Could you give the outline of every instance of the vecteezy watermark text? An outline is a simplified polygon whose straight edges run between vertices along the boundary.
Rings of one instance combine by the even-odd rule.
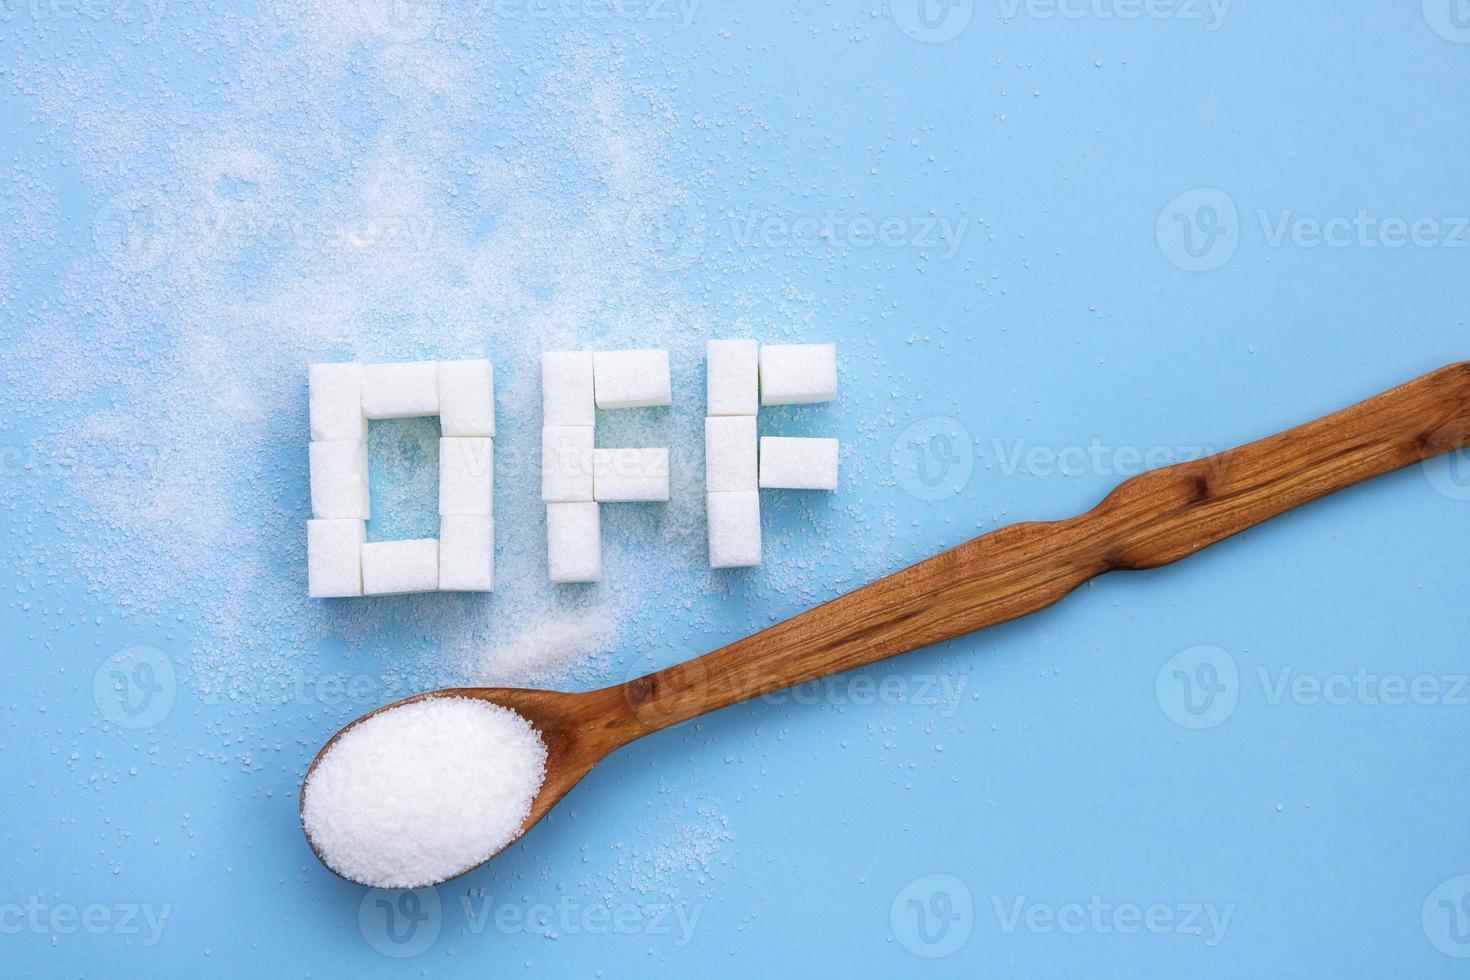
[[[45,902],[38,896],[31,896],[24,902],[0,903],[0,937],[24,934],[56,936],[85,935],[114,935],[141,938],[142,945],[149,947],[158,944],[172,910],[172,904],[156,905],[145,903],[89,903],[80,905],[68,902]]]
[[[1470,708],[1470,674],[1457,672],[1412,674],[1374,671],[1361,664],[1351,670],[1324,674],[1299,671],[1288,665],[1274,666],[1258,665],[1253,673],[1242,673],[1234,656],[1222,647],[1202,644],[1176,653],[1163,664],[1155,679],[1156,698],[1164,715],[1182,727],[1197,730],[1215,728],[1229,720],[1244,696],[1252,689],[1248,682],[1253,678],[1262,702],[1271,708],[1289,704],[1303,707],[1430,708]]]
[[[1009,21],[1021,16],[1039,20],[1057,19],[1075,21],[1088,19],[1102,21],[1137,21],[1141,20],[1199,22],[1207,32],[1216,32],[1223,26],[1233,0],[997,0],[1002,17]]]
[[[1458,251],[1470,248],[1470,214],[1402,214],[1384,213],[1361,207],[1339,213],[1307,214],[1288,208],[1258,208],[1253,212],[1262,245],[1271,250],[1293,249],[1366,250],[1400,251],[1405,249]],[[1157,246],[1169,262],[1185,271],[1208,272],[1222,268],[1233,259],[1250,229],[1250,222],[1243,220],[1233,196],[1217,187],[1200,187],[1182,192],[1165,205],[1155,220]]]
[[[927,674],[910,676],[894,674],[877,677],[866,674],[837,675],[807,682],[796,687],[764,695],[761,700],[776,705],[790,703],[800,705],[830,704],[863,706],[875,704],[892,705],[910,705],[938,707],[940,716],[948,719],[956,712],[968,681],[968,677]]]
[[[1093,475],[1103,477],[1127,477],[1177,463],[1197,460],[1215,455],[1215,448],[1203,445],[1185,446],[1111,446],[1094,437],[1085,445],[1076,444],[1059,447],[1027,444],[1024,439],[1014,439],[1009,446],[997,438],[992,440],[992,450],[1002,475],[1009,477],[1021,474],[1036,477]],[[1227,464],[1222,457],[1221,468]]]
[[[1207,948],[1217,946],[1225,939],[1235,908],[1233,902],[1220,907],[1212,903],[1156,903],[1110,902],[1095,894],[1085,902],[1045,903],[1031,901],[1025,896],[1004,897],[992,894],[991,904],[1001,932],[1008,935],[1024,932],[1039,935],[1058,933],[1066,935],[1170,935],[1199,938]]]
[[[875,217],[864,215],[846,216],[830,210],[820,215],[789,216],[748,212],[731,212],[728,225],[733,239],[741,248],[791,248],[821,246],[863,250],[874,248],[894,249],[909,248],[933,250],[944,260],[950,259],[959,251],[970,222],[968,215],[955,218],[940,215]]]
[[[641,23],[670,23],[676,31],[685,31],[693,24],[701,0],[490,0],[489,9],[494,16],[511,20],[556,20],[565,21],[577,18],[592,20],[616,20]]]
[[[641,904],[583,902],[564,894],[555,903],[537,902],[528,904],[499,901],[493,895],[461,896],[467,931],[478,935],[488,928],[503,934],[531,933],[554,937],[573,935],[635,935],[671,937],[673,946],[682,947],[692,940],[704,910],[702,904],[653,903]]]

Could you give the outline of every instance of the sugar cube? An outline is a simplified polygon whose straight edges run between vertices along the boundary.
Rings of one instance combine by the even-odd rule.
[[[543,406],[543,425],[554,426],[564,425],[591,426],[595,425],[594,379],[593,354],[586,351],[570,352],[546,352],[541,355]]]
[[[706,490],[712,492],[752,491],[757,489],[757,431],[755,415],[744,416],[710,417],[705,419],[706,465]]]
[[[653,448],[633,448],[595,449],[593,454],[594,474],[594,498],[600,502],[646,502],[667,501],[669,497],[669,455],[667,447]]]
[[[668,351],[654,350],[594,351],[594,383],[596,407],[603,410],[671,405],[671,386]]]
[[[335,440],[309,443],[309,476],[313,517],[328,519],[365,519],[370,516],[366,442]]]
[[[438,543],[437,539],[411,539],[394,541],[364,543],[361,548],[361,559],[364,595],[389,595],[435,591],[438,587],[439,564]]]
[[[493,524],[491,518],[474,516],[444,516],[440,522],[439,553],[439,578],[438,587],[440,591],[494,591],[494,565]]]
[[[755,340],[710,340],[707,345],[707,416],[755,416],[758,410],[759,380],[759,346]]]
[[[362,365],[355,363],[321,363],[309,365],[309,404],[310,438],[315,441],[363,441],[366,437],[366,421],[362,409]]]
[[[591,501],[595,499],[593,462],[594,430],[593,426],[545,426],[542,431],[542,500],[549,502]]]
[[[810,344],[806,345],[764,345],[760,351],[760,399],[762,405],[803,404],[830,401],[835,398],[837,382],[835,344]]]
[[[370,364],[364,365],[362,396],[363,412],[368,419],[410,418],[438,415],[440,406],[437,361]]]
[[[448,437],[494,437],[495,426],[492,365],[488,359],[438,362],[439,407],[441,434]]]
[[[474,516],[490,517],[493,512],[493,439],[480,437],[441,438],[439,442],[439,515]]]
[[[365,522],[359,519],[314,519],[307,521],[308,595],[314,598],[345,597],[361,596],[363,590],[361,568],[361,549],[366,539]]]
[[[599,504],[593,502],[571,502],[567,503],[549,503],[547,507],[548,563],[550,581],[558,583],[598,582],[602,577]]]
[[[710,567],[715,568],[758,566],[761,562],[761,534],[759,496],[758,490],[733,492],[711,492],[706,494]]]
[[[762,437],[760,441],[759,484],[760,488],[836,491],[838,484],[838,440],[829,438]]]

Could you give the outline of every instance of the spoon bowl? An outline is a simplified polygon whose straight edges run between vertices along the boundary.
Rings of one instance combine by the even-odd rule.
[[[446,688],[421,693],[382,706],[352,721],[329,739],[310,763],[302,784],[299,805],[304,815],[306,786],[322,759],[346,733],[376,715],[432,698],[447,697],[473,699],[504,707],[524,717],[538,732],[547,750],[545,775],[517,835],[504,846],[509,847],[544,816],[605,756],[645,732],[631,723],[637,720],[620,695],[620,686],[596,691],[577,693],[515,688]],[[329,865],[310,834],[304,834],[313,852],[332,873],[345,878]],[[475,869],[485,862],[465,867],[460,875]],[[497,850],[486,862],[501,852]]]

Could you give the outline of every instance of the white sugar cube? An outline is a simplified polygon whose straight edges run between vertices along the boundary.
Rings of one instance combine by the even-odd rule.
[[[393,541],[364,543],[361,548],[361,557],[364,595],[391,595],[435,591],[438,587],[439,563],[437,539],[412,539]]]
[[[361,550],[366,538],[365,521],[356,519],[321,519],[307,521],[308,593],[312,598],[353,597],[362,595]]]
[[[548,563],[550,581],[557,583],[598,582],[602,577],[599,505],[594,502],[573,502],[569,503],[548,503],[547,508]]]
[[[761,535],[759,493],[753,490],[736,492],[712,492],[706,494],[707,504],[709,559],[711,568],[722,568],[755,566],[761,564]]]
[[[546,352],[541,355],[543,406],[543,425],[550,426],[568,425],[593,426],[595,421],[593,354],[586,351],[570,352]]]
[[[312,510],[313,517],[327,519],[364,519],[370,516],[366,442],[340,440],[309,443],[309,473]]]
[[[760,441],[759,486],[765,489],[787,489],[835,491],[838,486],[838,440],[829,438],[762,437]]]
[[[437,361],[370,364],[363,366],[362,405],[364,414],[369,419],[411,418],[438,415],[440,408],[438,370]]]
[[[765,345],[760,349],[760,399],[762,405],[803,404],[830,401],[835,398],[837,381],[835,344],[812,344],[808,345]]]
[[[633,448],[595,449],[593,454],[594,472],[594,498],[600,502],[655,502],[669,500],[669,456],[667,448]]]
[[[312,441],[362,441],[366,439],[366,420],[362,410],[362,365],[355,363],[318,363],[309,366],[309,403],[310,437]]]
[[[757,489],[757,429],[755,415],[744,416],[712,417],[705,419],[706,463],[706,490],[712,492],[752,491]]]
[[[594,351],[594,383],[596,407],[603,410],[671,405],[671,386],[668,351],[663,350]]]
[[[488,359],[438,362],[439,407],[441,434],[448,437],[494,437],[495,426],[492,365]]]
[[[490,517],[493,512],[493,452],[494,440],[490,438],[472,437],[468,438],[441,438],[439,442],[439,515],[474,516]]]
[[[759,382],[759,346],[755,340],[710,340],[707,345],[707,416],[755,416],[758,410]]]
[[[439,578],[438,587],[440,591],[472,591],[486,592],[494,590],[494,566],[493,523],[490,517],[464,516],[444,516],[440,522],[439,553]]]
[[[542,500],[548,502],[594,501],[594,481],[593,462],[594,428],[590,426],[545,426],[542,431]]]

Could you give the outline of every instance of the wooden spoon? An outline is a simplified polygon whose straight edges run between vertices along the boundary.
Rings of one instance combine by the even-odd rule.
[[[501,688],[455,688],[424,693],[380,708],[339,731],[314,758],[307,777],[343,733],[371,715],[435,695],[476,698],[508,707],[526,717],[540,732],[548,749],[546,777],[519,832],[529,830],[603,758],[638,738],[727,706],[1001,623],[1047,607],[1093,577],[1114,570],[1151,568],[1171,563],[1283,512],[1359,482],[1470,444],[1470,361],[1446,367],[1335,414],[1222,454],[1146,472],[1121,484],[1090,512],[1064,521],[1014,524],[977,538],[704,656],[604,689],[581,693]]]

